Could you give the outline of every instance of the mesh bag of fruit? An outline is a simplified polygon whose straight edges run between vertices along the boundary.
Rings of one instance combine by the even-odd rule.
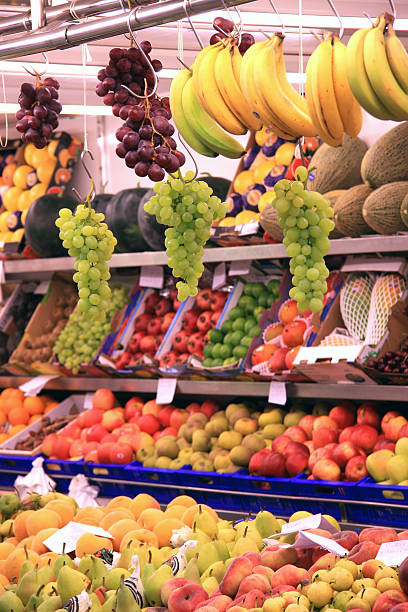
[[[358,340],[347,335],[336,333],[332,333],[324,338],[321,342],[319,346],[350,346],[358,344]]]
[[[371,294],[370,307],[365,340],[368,345],[375,345],[380,341],[387,329],[388,320],[393,306],[400,298],[406,286],[405,281],[402,276],[397,273],[392,273],[388,274],[384,274],[378,277],[375,283]]]
[[[374,285],[374,278],[367,274],[354,273],[349,275],[341,290],[340,297],[340,308],[342,317],[345,325],[350,335],[354,338],[361,340],[365,339],[369,316],[371,295]]]

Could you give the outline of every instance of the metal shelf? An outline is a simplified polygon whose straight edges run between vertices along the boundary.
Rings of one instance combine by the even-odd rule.
[[[406,400],[408,393],[408,386],[391,386],[371,384],[326,384],[304,383],[287,383],[287,396],[293,398],[302,398],[371,400],[401,402]],[[101,387],[105,387],[117,392],[146,393],[156,393],[158,379],[91,377],[61,377],[50,381],[45,388],[52,390],[64,390],[72,392],[86,392],[93,391]],[[214,381],[179,380],[177,384],[176,394],[196,396],[243,397],[254,397],[267,398],[270,384],[266,382]],[[10,376],[0,376],[0,388],[11,386],[16,387],[30,380],[28,377]]]
[[[358,238],[344,238],[331,241],[330,255],[335,255],[402,252],[408,250],[408,233],[389,236],[375,235]],[[205,249],[203,261],[209,263],[214,262],[245,260],[278,259],[287,257],[283,244],[264,244],[258,245]],[[73,270],[73,259],[69,257],[60,258],[15,260],[11,260],[4,263],[5,274],[9,277],[33,278],[33,274],[43,275],[52,272]],[[114,254],[110,262],[110,267],[115,269],[143,266],[164,265],[168,262],[165,252],[149,252]]]

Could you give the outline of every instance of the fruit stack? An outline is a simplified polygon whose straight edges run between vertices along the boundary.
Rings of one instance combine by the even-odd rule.
[[[44,395],[43,396],[25,397],[24,392],[17,388],[5,388],[0,395],[0,426],[1,430],[0,437],[0,444],[2,444],[23,430],[28,426],[44,418],[58,403],[48,396]]]
[[[127,612],[211,612],[215,611],[304,612],[318,609],[327,612],[362,611],[383,612],[405,612],[408,601],[408,560],[401,560],[394,569],[375,557],[382,552],[382,544],[404,543],[408,536],[407,530],[398,534],[393,528],[379,527],[366,528],[359,531],[341,530],[337,520],[329,515],[313,515],[304,511],[295,512],[286,521],[265,510],[236,522],[221,519],[213,508],[186,495],[175,497],[163,511],[154,497],[142,493],[133,498],[122,496],[111,499],[106,506],[79,508],[73,498],[52,491],[45,495],[29,495],[22,505],[16,494],[7,494],[0,498],[2,521],[0,525],[0,612],[80,610]],[[65,526],[79,523],[101,528],[105,535],[101,536],[88,532],[71,534],[72,552],[50,552],[47,540]],[[310,527],[317,518],[318,528]]]

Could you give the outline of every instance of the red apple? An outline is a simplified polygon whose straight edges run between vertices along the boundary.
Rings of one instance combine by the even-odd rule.
[[[201,405],[200,411],[203,413],[210,419],[212,415],[216,413],[220,408],[219,404],[213,400],[205,400]]]
[[[310,454],[308,448],[302,443],[294,441],[291,440],[285,447],[282,451],[277,451],[279,452],[283,452],[284,456],[287,457],[292,454],[299,453],[300,453],[304,454],[308,459]],[[273,448],[273,442],[272,444],[272,450],[277,450]]]
[[[255,452],[252,456],[250,460],[248,469],[251,475],[259,475],[257,476],[263,475],[263,462],[266,457],[271,453],[270,449],[264,448],[259,451]]]
[[[308,462],[309,456],[302,452],[296,452],[286,457],[285,466],[287,472],[290,478],[305,471],[308,466]]]
[[[161,321],[160,328],[160,333],[165,334],[169,328],[175,315],[175,312],[169,312],[164,315],[164,316]]]
[[[54,445],[58,438],[58,437],[56,433],[52,433],[47,435],[44,439],[42,443],[41,448],[42,453],[50,457],[50,456],[54,455]]]
[[[330,443],[333,443],[337,442],[337,431],[326,427],[322,427],[313,431],[312,438],[313,444],[315,449],[321,448],[325,446]]]
[[[391,589],[382,593],[377,599],[372,609],[372,612],[390,612],[391,609],[398,604],[401,604],[408,601],[407,595],[403,592],[396,589]]]
[[[363,424],[370,425],[379,430],[381,419],[379,409],[376,402],[367,401],[362,403],[359,407],[357,411],[357,424]]]
[[[285,449],[289,443],[294,442],[289,437],[284,434],[279,434],[272,442],[272,450],[277,452],[284,453]]]
[[[114,445],[110,442],[105,442],[107,443],[102,443],[98,446],[97,453],[97,461],[100,463],[104,464],[111,463],[111,451]]]
[[[187,419],[188,415],[184,410],[179,409],[175,409],[172,413],[170,419],[170,426],[173,427],[178,430],[181,426]]]
[[[322,415],[317,417],[313,424],[313,431],[315,431],[321,428],[327,428],[332,429],[337,432],[339,428],[335,420],[326,415]]]
[[[253,350],[251,358],[252,366],[257,365],[261,363],[267,362],[278,349],[277,345],[271,344],[262,344]]]
[[[309,458],[308,465],[310,470],[313,470],[315,464],[321,459],[331,459],[332,455],[332,451],[326,448],[322,447],[315,450],[311,453]]]
[[[366,459],[359,455],[353,457],[349,459],[345,467],[345,472],[346,480],[349,481],[356,482],[367,476],[368,474],[366,467]]]
[[[280,321],[286,325],[290,323],[299,316],[296,300],[290,299],[283,303],[279,310],[278,314]]]
[[[316,415],[309,414],[302,417],[299,422],[298,425],[306,432],[308,439],[312,438],[313,425],[314,421],[318,418]]]
[[[338,464],[341,469],[343,469],[351,458],[355,456],[359,456],[359,450],[357,446],[351,442],[344,442],[337,445],[337,447],[333,450],[332,455],[332,459]]]
[[[351,438],[351,442],[368,452],[372,451],[378,438],[378,434],[377,430],[373,427],[369,425],[357,425],[352,433]]]
[[[115,398],[111,390],[105,388],[101,388],[94,392],[92,399],[92,407],[96,409],[104,410],[109,410],[115,407]]]
[[[394,411],[388,411],[383,417],[380,424],[381,428],[384,432],[385,434],[384,426],[386,426],[391,419],[401,415],[401,413],[397,411],[393,410]]]
[[[399,568],[399,580],[401,588],[404,592],[404,593],[408,594],[408,556],[401,564]],[[402,534],[398,534],[399,537]]]
[[[158,431],[160,427],[160,421],[152,414],[141,415],[137,420],[137,424],[141,431],[148,433],[151,435]]]
[[[291,370],[293,366],[294,361],[302,345],[297,345],[299,346],[296,346],[290,350],[288,352],[285,357],[285,366],[287,370]]]
[[[296,425],[292,425],[285,430],[285,435],[291,439],[292,441],[304,443],[307,439],[307,436],[305,432],[300,426]]]
[[[102,425],[109,433],[115,429],[120,427],[125,422],[124,411],[121,409],[113,409],[106,411],[103,415],[102,421]]]
[[[159,411],[157,415],[157,417],[163,427],[169,427],[170,425],[170,421],[171,415],[174,409],[175,408],[171,405],[164,405]]]
[[[400,434],[401,429],[405,426],[408,422],[406,418],[402,416],[399,416],[392,418],[384,425],[383,430],[385,434],[388,439],[395,442],[401,437]]]
[[[282,340],[285,345],[290,348],[303,344],[304,334],[307,328],[306,322],[302,320],[297,320],[290,323],[285,326],[282,332]]]
[[[109,432],[101,425],[103,424],[99,423],[95,425],[94,425],[86,430],[86,441],[90,442],[91,441],[101,442],[102,438]]]
[[[355,424],[354,426],[350,426],[345,428],[345,429],[340,432],[338,441],[341,443],[348,441],[351,441],[351,437],[355,427]]]
[[[313,479],[332,481],[336,481],[340,480],[341,472],[340,468],[335,462],[330,459],[321,459],[315,463],[312,473]]]
[[[133,458],[133,448],[128,444],[123,443],[119,442],[112,445],[110,456],[111,463],[120,464],[127,464],[132,462]]]
[[[343,429],[354,424],[356,418],[355,414],[355,410],[341,405],[337,405],[332,408],[329,413],[329,417],[336,422],[339,429]]]
[[[285,361],[286,356],[290,349],[281,347],[274,351],[272,355],[268,360],[268,367],[271,372],[279,372],[285,369],[286,366]],[[273,345],[266,345],[269,346],[275,346]]]
[[[285,463],[285,457],[281,454],[274,451],[270,451],[265,457],[262,464],[262,471],[264,476],[269,476],[281,478],[286,476]]]
[[[169,612],[193,612],[199,603],[208,599],[208,595],[202,586],[190,581],[187,584],[172,591],[168,600],[168,608]]]
[[[134,396],[127,401],[125,405],[125,417],[128,422],[133,416],[138,416],[142,413],[142,409],[144,404],[144,400],[138,396]]]

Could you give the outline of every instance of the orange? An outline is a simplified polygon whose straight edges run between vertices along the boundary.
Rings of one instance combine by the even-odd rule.
[[[42,414],[45,406],[43,402],[41,397],[35,396],[31,397],[25,397],[23,404],[25,410],[31,415],[38,414]]]
[[[3,542],[6,542],[13,545],[14,548],[18,545],[19,541],[16,537],[12,536],[14,537],[9,537],[4,540]]]
[[[44,529],[51,527],[60,528],[61,524],[61,519],[59,515],[55,511],[47,509],[45,507],[38,510],[29,516],[26,522],[26,526],[27,532],[29,536],[35,535]]]
[[[18,388],[14,388],[10,387],[5,389],[1,392],[1,397],[4,398],[11,398],[18,399],[22,401],[22,399],[23,401],[25,396],[23,391],[22,390]]]
[[[16,515],[18,516],[14,519],[13,526],[13,530],[14,534],[18,541],[20,541],[28,536],[26,525],[26,521],[31,515],[35,513],[33,510],[28,510]]]
[[[16,548],[7,558],[5,563],[3,572],[6,577],[10,580],[14,577],[19,577],[22,565],[29,558],[34,564],[38,563],[40,557],[37,553],[28,549],[26,551],[22,548]]]
[[[153,529],[153,533],[157,536],[159,543],[159,547],[170,546],[170,539],[173,535],[173,531],[184,527],[184,523],[180,520],[176,518],[165,518],[155,525]]]
[[[26,428],[26,424],[21,424],[17,425],[11,426],[8,432],[8,437],[10,438],[20,432]]]
[[[0,545],[0,560],[3,560],[7,558],[10,553],[14,550],[15,546],[11,543],[5,542],[1,542]]]
[[[0,409],[0,425],[6,423],[7,421],[8,420],[6,415],[5,412]]]
[[[158,539],[156,535],[151,531],[144,529],[139,529],[130,532],[126,534],[121,541],[120,552],[131,542],[135,545],[142,542],[152,546],[158,547]]]
[[[108,513],[105,515],[100,524],[100,527],[108,532],[110,527],[119,521],[123,519],[134,519],[134,515],[127,509],[119,509]]]
[[[134,520],[125,518],[120,520],[109,528],[109,532],[113,537],[113,543],[115,551],[119,551],[121,542],[124,536],[128,533],[135,530],[140,529],[140,525]]]
[[[34,540],[31,548],[41,555],[50,551],[43,543],[44,541],[58,531],[58,528],[52,527],[43,529],[34,536]]]
[[[89,533],[85,533],[77,540],[75,552],[77,557],[82,557],[86,554],[93,554],[104,548],[111,550],[113,550],[113,544],[111,540],[106,538],[94,535]]]
[[[4,433],[0,433],[0,444],[4,442],[9,439],[9,435]]]
[[[78,510],[74,517],[74,521],[84,524],[99,526],[101,521],[105,515],[104,511],[100,508],[90,507],[85,507]]]
[[[108,512],[109,512],[115,509],[121,508],[130,508],[132,500],[130,497],[124,496],[118,496],[114,498],[107,504],[106,508]]]
[[[17,405],[11,409],[8,414],[8,419],[11,425],[19,425],[23,424],[23,425],[27,424],[30,417],[29,413],[24,408],[22,405]]]
[[[52,402],[47,404],[44,410],[44,414],[48,414],[51,411],[57,406],[58,406],[58,402]]]
[[[41,415],[32,415],[29,420],[28,423],[30,425],[39,420],[42,418]]]
[[[47,503],[44,507],[46,509],[52,510],[57,513],[60,517],[61,522],[60,527],[62,527],[66,525],[73,520],[74,516],[74,512],[73,505],[68,501],[59,499],[55,499]]]
[[[152,531],[154,526],[160,521],[164,518],[164,512],[158,509],[154,508],[146,508],[140,515],[138,521],[143,528],[147,529]]]
[[[187,495],[181,495],[176,497],[171,501],[167,504],[167,509],[175,505],[181,505],[186,507],[187,508],[196,505],[196,501],[191,497]]]
[[[17,406],[22,406],[22,402],[20,400],[16,400],[16,398],[11,397],[8,397],[4,398],[0,398],[0,409],[7,415],[9,414],[10,410],[11,410]]]
[[[165,517],[168,518],[175,518],[181,520],[184,513],[186,509],[186,507],[182,505],[173,505],[175,506],[167,507],[167,508],[164,512]]]
[[[213,516],[214,520],[218,521],[219,519],[217,514],[212,508],[205,504],[199,504],[201,505],[196,504],[195,506],[192,506],[186,509],[185,513],[183,514],[182,521],[191,528],[192,526],[196,515],[200,510],[200,506],[202,511],[206,511]]]
[[[148,494],[140,493],[131,501],[130,508],[134,515],[137,521],[142,511],[148,508],[153,508],[160,509],[160,505],[155,498]]]

